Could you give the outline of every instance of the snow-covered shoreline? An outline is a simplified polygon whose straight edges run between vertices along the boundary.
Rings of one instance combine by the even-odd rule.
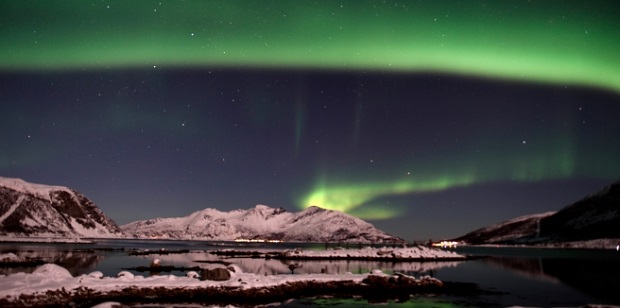
[[[359,260],[400,261],[439,261],[444,260],[448,261],[455,260],[464,260],[468,257],[454,252],[422,246],[416,246],[414,247],[384,247],[380,248],[370,247],[365,247],[358,249],[339,249],[313,250],[304,250],[298,249],[286,250],[279,252],[274,252],[260,253],[252,251],[246,251],[234,249],[222,249],[213,251],[212,254],[223,256],[250,255],[267,258],[291,260]]]
[[[68,244],[90,244],[95,243],[91,240],[77,237],[73,238],[62,237],[46,236],[35,237],[33,236],[24,236],[20,237],[16,236],[0,236],[0,243],[45,243]]]
[[[220,270],[231,273],[229,278],[219,281],[198,279],[200,275],[207,277],[205,272],[190,271],[183,277],[172,275],[155,275],[146,277],[127,271],[121,271],[114,277],[106,277],[99,271],[73,277],[66,268],[49,263],[40,266],[30,274],[21,272],[7,275],[0,275],[0,306],[32,306],[64,305],[77,302],[79,306],[91,306],[105,301],[140,302],[140,298],[148,298],[148,302],[160,302],[191,301],[221,304],[233,303],[266,303],[304,296],[372,296],[393,298],[426,292],[439,292],[443,285],[442,281],[426,276],[418,278],[397,273],[387,274],[379,270],[354,274],[350,272],[337,274],[315,273],[293,274],[295,269],[291,269],[291,274],[265,275],[246,273],[238,266],[234,264]],[[333,249],[317,251],[295,249],[279,252],[283,256],[289,255],[295,258],[323,258],[342,259],[371,258],[413,260],[462,260],[466,258],[453,252],[424,247],[378,248],[367,247],[359,249]],[[10,260],[17,261],[17,257],[12,254],[0,255],[0,260],[3,256]]]
[[[115,277],[104,277],[101,272],[94,272],[87,275],[73,276],[64,268],[53,264],[44,264],[30,274],[18,273],[0,277],[0,306],[39,306],[75,304],[79,306],[92,305],[107,301],[141,301],[155,302],[178,301],[211,301],[219,303],[235,300],[241,303],[284,300],[302,295],[307,296],[347,294],[368,295],[368,292],[384,292],[386,296],[395,296],[399,294],[410,294],[439,291],[443,285],[441,281],[427,276],[416,278],[400,274],[388,275],[378,270],[363,274],[354,274],[350,273],[337,275],[319,274],[291,275],[261,275],[243,272],[236,266],[228,268],[231,277],[224,281],[197,280],[195,273],[190,273],[185,277],[166,275],[146,277],[122,271]]]

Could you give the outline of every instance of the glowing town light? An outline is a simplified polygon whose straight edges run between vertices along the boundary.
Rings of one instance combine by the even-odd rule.
[[[454,241],[440,241],[442,242],[432,243],[433,248],[434,247],[449,248],[456,248],[458,244],[458,242]]]
[[[256,239],[247,239],[239,238],[234,240],[236,241],[234,242],[252,243],[266,243],[264,242],[271,243],[281,243],[284,241],[278,240],[274,240]]]

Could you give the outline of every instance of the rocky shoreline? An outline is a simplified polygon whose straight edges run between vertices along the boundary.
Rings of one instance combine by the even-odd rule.
[[[71,290],[63,288],[35,294],[23,294],[12,300],[5,298],[0,299],[0,307],[48,307],[55,306],[90,307],[99,303],[110,301],[118,302],[128,305],[135,304],[196,303],[218,305],[216,304],[257,305],[285,301],[292,298],[317,297],[328,296],[343,298],[362,298],[372,302],[384,302],[390,300],[407,301],[412,295],[421,294],[434,294],[454,291],[455,286],[450,285],[446,288],[443,282],[429,276],[418,279],[404,275],[397,274],[392,276],[376,275],[369,275],[360,282],[352,280],[330,281],[319,281],[313,280],[289,282],[281,285],[251,288],[219,286],[213,286],[197,288],[175,287],[139,287],[131,286],[116,290],[106,291],[97,291],[87,287],[81,287]]]
[[[311,297],[359,298],[374,302],[385,302],[389,300],[404,301],[415,295],[458,292],[463,287],[453,288],[439,280],[428,276],[417,278],[399,273],[387,274],[379,270],[361,274],[346,273],[342,274],[295,274],[292,267],[290,275],[261,275],[244,272],[236,265],[211,269],[196,267],[186,268],[168,267],[155,259],[149,267],[127,268],[115,277],[104,277],[101,272],[94,272],[87,275],[73,276],[64,268],[53,264],[43,264],[32,273],[17,273],[0,277],[0,307],[44,307],[57,306],[90,307],[99,303],[112,301],[130,305],[143,304],[193,303],[219,305],[257,305]],[[420,247],[341,249],[331,249],[320,251],[294,249],[277,252],[265,252],[229,250],[219,250],[211,253],[234,258],[234,256],[289,259],[299,260],[304,259],[411,261],[421,261],[466,260],[466,257],[453,252],[418,246]],[[185,277],[156,274],[174,270],[188,271]],[[151,272],[148,277],[133,274],[127,270]]]

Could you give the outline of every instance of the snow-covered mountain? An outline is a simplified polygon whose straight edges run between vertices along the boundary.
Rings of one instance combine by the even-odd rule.
[[[80,193],[66,187],[45,185],[29,183],[20,179],[0,177],[0,234],[12,236],[74,237],[121,237],[122,232],[115,222],[109,218],[91,201]]]
[[[310,207],[301,212],[291,213],[281,208],[273,208],[263,205],[258,205],[248,210],[237,210],[225,212],[210,208],[195,212],[185,217],[169,218],[160,218],[138,221],[121,226],[126,235],[141,238],[153,238],[207,240],[227,240],[246,239],[279,240],[290,242],[319,242],[400,243],[405,241],[377,229],[371,224],[362,220],[337,211],[322,209],[318,207]]]
[[[620,180],[596,193],[554,212],[524,216],[473,231],[454,240],[475,244],[524,244],[577,241],[585,241],[601,239],[620,238],[620,187]]]

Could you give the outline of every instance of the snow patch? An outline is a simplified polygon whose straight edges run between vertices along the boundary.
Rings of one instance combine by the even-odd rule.
[[[3,187],[35,196],[39,198],[51,201],[51,193],[54,191],[66,191],[71,193],[71,190],[66,187],[60,186],[54,186],[39,184],[30,183],[18,178],[10,178],[0,177],[0,187]]]
[[[0,217],[0,224],[2,224],[6,218],[10,216],[19,206],[25,198],[25,195],[20,195],[13,205],[1,216]]]
[[[43,274],[51,278],[61,278],[59,279],[67,278],[71,278],[73,277],[69,271],[63,267],[59,266],[58,265],[49,263],[50,264],[46,264],[42,265],[33,271],[33,274]]]
[[[7,253],[5,254],[0,254],[0,262],[12,262],[21,260],[18,256],[13,253]]]
[[[113,308],[124,307],[121,303],[117,302],[103,302],[105,303],[101,303],[94,306],[91,308]]]

